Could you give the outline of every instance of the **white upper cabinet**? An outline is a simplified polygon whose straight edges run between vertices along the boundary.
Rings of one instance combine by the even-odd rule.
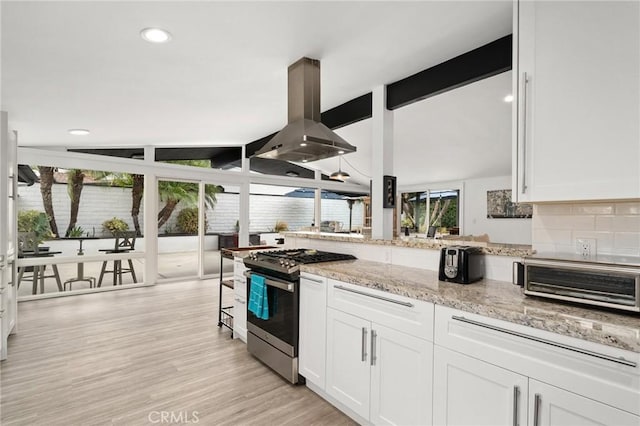
[[[640,1],[521,1],[514,4],[514,91],[518,103],[514,104],[513,186],[514,200],[535,202],[640,198]]]

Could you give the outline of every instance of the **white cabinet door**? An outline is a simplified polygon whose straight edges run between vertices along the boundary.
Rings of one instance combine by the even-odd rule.
[[[520,201],[557,201],[640,198],[640,9],[640,1],[520,1],[516,7],[514,24],[517,65],[514,69],[517,81],[517,126],[514,153],[515,196]]]
[[[640,417],[564,390],[530,379],[529,384],[529,425],[542,426],[587,426],[591,425],[596,426],[608,425],[615,426],[640,426]]]
[[[450,426],[475,425],[479,426],[518,425],[526,426],[528,381],[527,377],[444,348],[436,345],[434,349],[434,381],[433,424]]]
[[[432,360],[433,344],[428,341],[373,323],[371,333],[371,351],[370,363],[372,367],[371,372],[371,423],[378,425],[432,425]]]
[[[370,322],[328,307],[327,312],[327,331],[326,392],[341,403],[363,418],[368,419],[370,406],[370,373],[369,346]]]
[[[17,134],[9,130],[8,123],[8,114],[0,111],[0,359],[7,359],[7,339],[9,335],[15,332],[17,325],[17,290],[15,260],[17,256],[16,243],[16,205],[18,172],[17,167]]]
[[[299,340],[299,373],[308,381],[325,390],[326,339],[327,283],[326,278],[302,273],[300,280]]]
[[[243,276],[240,278],[234,276],[234,288],[233,329],[233,335],[234,339],[239,339],[246,343],[247,337],[247,327],[246,323],[247,313],[247,279]]]
[[[245,265],[244,266],[243,258],[241,257],[234,257],[234,278],[238,280],[242,279],[246,279],[245,278],[243,274],[247,269]]]

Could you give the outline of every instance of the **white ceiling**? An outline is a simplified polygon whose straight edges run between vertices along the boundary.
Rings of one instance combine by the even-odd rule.
[[[244,144],[280,129],[286,122],[286,66],[305,55],[322,60],[322,110],[326,110],[370,91],[377,86],[393,82],[511,33],[511,0],[496,1],[278,2],[76,2],[2,2],[1,42],[2,46],[1,109],[8,111],[12,127],[19,131],[21,146],[99,147],[233,145]],[[399,181],[406,183],[451,179],[453,166],[469,171],[468,176],[497,175],[488,169],[509,174],[508,147],[501,138],[511,131],[502,120],[502,110],[509,109],[499,100],[510,88],[510,78],[504,75],[445,94],[396,110],[395,127],[397,146],[403,150],[394,157]],[[366,120],[338,131],[359,149],[346,159],[367,176],[370,162],[366,156],[371,125]],[[174,40],[165,45],[152,45],[140,39],[139,30],[155,25],[171,31]],[[67,135],[69,128],[88,128],[92,135],[82,137]],[[484,105],[492,89],[498,98],[496,107]],[[317,165],[329,172],[334,171],[336,158]],[[364,184],[369,181],[343,163],[343,167]],[[457,91],[466,102],[458,102]]]

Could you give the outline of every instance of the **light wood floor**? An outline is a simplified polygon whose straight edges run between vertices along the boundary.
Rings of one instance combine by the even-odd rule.
[[[137,425],[160,424],[162,412],[173,412],[175,424],[198,421],[199,425],[351,425],[352,421],[305,387],[290,385],[249,355],[241,341],[229,339],[229,332],[217,328],[217,282],[212,281],[166,284],[154,287],[27,302],[19,304],[19,333],[10,338],[8,359],[0,364],[1,405],[0,424],[5,425]]]

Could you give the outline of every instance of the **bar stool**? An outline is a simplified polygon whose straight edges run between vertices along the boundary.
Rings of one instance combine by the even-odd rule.
[[[97,285],[97,287],[100,287],[105,273],[113,273],[113,285],[122,284],[122,275],[125,273],[130,273],[135,284],[137,281],[133,264],[131,259],[126,259],[128,263],[128,268],[123,268],[121,258],[116,260],[112,260],[114,269],[108,270],[107,267],[110,260],[104,260]],[[117,254],[128,253],[134,250],[135,246],[136,235],[136,231],[127,231],[116,234],[115,245],[113,249],[101,249],[98,251],[110,254]]]

